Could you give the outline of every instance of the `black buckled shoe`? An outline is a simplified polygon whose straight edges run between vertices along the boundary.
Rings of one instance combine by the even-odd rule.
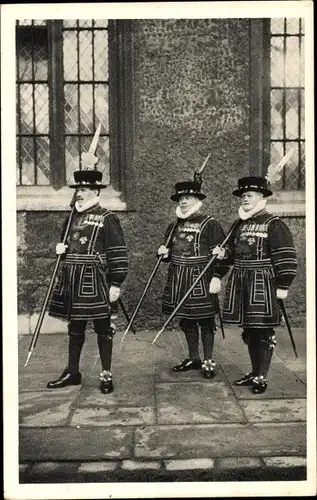
[[[204,360],[202,364],[202,371],[204,378],[209,379],[210,379],[214,378],[216,374],[216,369],[215,371],[216,364],[213,360],[209,359],[205,360]]]
[[[76,374],[71,374],[68,372],[68,368],[65,368],[65,369],[61,375],[58,380],[48,382],[47,384],[47,388],[54,389],[62,388],[67,386],[74,385],[80,385],[82,381],[82,376],[80,372],[74,373]]]
[[[183,362],[177,365],[172,368],[172,371],[177,372],[183,372],[191,370],[200,369],[201,369],[201,360],[197,359],[198,360],[192,360],[188,358],[186,358]]]
[[[100,373],[100,391],[104,394],[108,394],[112,392],[113,392],[114,389],[112,380],[112,376],[110,372],[108,371],[104,371]]]
[[[253,382],[252,392],[255,394],[260,394],[265,392],[267,388],[267,380],[264,376],[260,376],[258,377],[254,377]]]
[[[251,371],[251,373],[244,375],[242,378],[238,379],[234,382],[236,386],[249,386],[253,385],[254,374]]]

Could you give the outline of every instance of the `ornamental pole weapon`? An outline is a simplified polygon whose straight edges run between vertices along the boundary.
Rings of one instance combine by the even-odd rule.
[[[30,345],[26,362],[24,366],[27,367],[28,363],[35,348],[39,336],[47,306],[49,301],[55,280],[59,267],[62,256],[60,253],[57,258],[55,265],[48,288],[44,299],[42,307]],[[66,244],[68,236],[75,209],[76,192],[74,192],[70,205],[71,207],[71,212],[69,216],[62,243]]]
[[[202,278],[205,274],[211,265],[217,257],[215,254],[209,261],[199,274],[185,294],[180,301],[174,310],[170,315],[159,332],[157,334],[152,343],[153,345],[174,317],[185,301]],[[229,239],[237,225],[239,221],[237,221],[232,227],[228,234],[219,247],[221,250]]]
[[[61,262],[62,254],[59,254],[57,258],[53,272],[50,281],[43,303],[42,307],[30,345],[25,365],[23,366],[27,367],[29,361],[35,348],[40,332],[44,318],[47,307],[52,291],[57,273]],[[99,124],[93,139],[88,153],[82,153],[82,163],[85,163],[85,166],[90,166],[95,164],[99,159],[94,155],[96,149],[101,128],[101,124]],[[66,227],[63,238],[62,243],[66,244],[68,238],[71,225],[75,209],[76,192],[75,190],[70,204],[71,210]]]
[[[291,342],[296,358],[298,357],[297,351],[294,339],[292,333],[291,327],[287,313],[285,307],[284,303],[282,299],[277,299],[279,305],[285,321],[287,328],[288,332]]]
[[[142,294],[136,307],[133,313],[130,321],[126,328],[126,329],[121,340],[121,344],[122,343],[130,328],[139,310],[145,296],[150,286],[163,258],[163,255],[158,255],[157,261],[149,278],[146,284]],[[195,182],[199,182],[201,184],[202,180],[201,179],[202,174],[205,168],[210,157],[211,153],[210,153],[204,161],[199,171],[194,173],[194,178]],[[178,223],[178,218],[173,225],[165,242],[166,248],[170,242],[175,230]]]

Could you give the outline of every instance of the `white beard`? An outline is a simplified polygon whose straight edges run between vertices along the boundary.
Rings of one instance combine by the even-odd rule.
[[[90,208],[96,204],[100,203],[99,202],[99,198],[100,197],[96,196],[92,198],[91,198],[84,203],[84,204],[80,206],[78,205],[78,201],[75,202],[75,207],[78,212],[83,212],[89,208]]]
[[[255,207],[249,211],[246,211],[244,210],[242,204],[239,208],[238,212],[240,219],[245,220],[246,220],[252,217],[253,215],[262,210],[265,208],[267,201],[266,199],[263,199],[259,201]]]
[[[200,201],[198,201],[195,205],[191,207],[191,209],[185,213],[182,213],[182,212],[179,205],[177,206],[176,211],[176,216],[181,219],[185,219],[199,210],[202,206],[202,202]]]

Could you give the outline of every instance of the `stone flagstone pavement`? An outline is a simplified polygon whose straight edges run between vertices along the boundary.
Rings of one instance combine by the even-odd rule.
[[[185,343],[181,332],[173,329],[166,330],[155,345],[151,344],[156,332],[143,330],[134,335],[130,332],[121,344],[122,331],[116,333],[112,368],[115,391],[109,395],[100,394],[98,377],[100,369],[95,333],[87,333],[81,364],[83,379],[82,385],[58,390],[46,390],[47,381],[58,377],[66,365],[68,338],[65,334],[41,334],[28,366],[24,368],[31,337],[27,335],[19,338],[19,454],[21,483],[51,482],[128,481],[188,481],[243,480],[248,481],[306,479],[306,371],[305,334],[299,329],[293,329],[299,357],[295,358],[285,328],[277,329],[278,344],[273,358],[268,389],[264,394],[254,395],[248,387],[235,387],[232,382],[250,369],[247,350],[241,339],[239,330],[226,328],[226,340],[217,333],[214,354],[218,367],[217,375],[212,381],[204,379],[199,370],[180,374],[171,372],[172,366],[186,357]]]

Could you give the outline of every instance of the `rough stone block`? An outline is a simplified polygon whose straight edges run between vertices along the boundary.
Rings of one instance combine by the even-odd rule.
[[[196,459],[173,460],[168,460],[164,461],[166,470],[183,470],[204,469],[210,469],[214,467],[214,460],[209,458],[198,458]]]
[[[297,399],[290,399],[262,400],[258,401],[254,400],[240,400],[240,403],[247,417],[248,421],[253,422],[275,422],[306,421],[306,399],[295,398]]]
[[[217,462],[217,468],[224,469],[228,469],[253,468],[257,468],[262,466],[262,462],[261,462],[260,458],[254,457],[226,457],[224,458],[220,458]]]
[[[306,467],[307,461],[306,457],[298,456],[279,456],[277,457],[263,457],[263,459],[265,463],[268,467],[297,467],[302,466]]]
[[[153,470],[159,470],[161,466],[160,462],[157,461],[145,462],[130,460],[123,460],[122,465],[122,469],[131,471],[136,470],[150,469]]]
[[[175,458],[180,456],[184,458],[200,458],[205,457],[214,458],[218,457],[247,456],[255,457],[264,455],[271,456],[281,454],[295,454],[300,455],[306,453],[306,429],[302,423],[289,423],[287,424],[255,424],[251,426],[236,424],[180,425],[152,426],[136,429],[135,434],[135,456],[139,458]]]
[[[244,415],[235,398],[232,397],[232,393],[230,389],[224,382],[213,379],[208,384],[203,382],[171,383],[158,384],[156,388],[157,396],[157,404],[158,420],[159,424],[197,424],[223,422],[246,422]]]
[[[88,426],[117,426],[119,421],[121,426],[140,425],[149,425],[155,423],[155,413],[154,408],[148,407],[135,407],[137,408],[130,407],[126,408],[122,407],[116,408],[112,408],[96,407],[95,404],[93,408],[85,408],[77,409],[74,413],[71,421],[71,425]]]
[[[20,461],[29,461],[33,460],[42,461],[48,461],[65,460],[70,459],[74,461],[81,461],[130,458],[132,450],[132,442],[133,428],[91,428],[87,429],[83,428],[79,429],[72,427],[40,428],[25,428],[21,427],[19,437],[19,445]]]
[[[105,462],[98,462],[92,461],[94,462],[89,462],[81,463],[78,469],[79,474],[80,473],[90,473],[105,472],[114,471],[118,466],[118,462],[113,461]]]
[[[51,427],[65,425],[69,417],[72,405],[76,397],[76,392],[72,391],[72,393],[59,390],[58,394],[54,393],[48,394],[48,392],[28,392],[19,395],[19,411],[20,425],[26,427]]]

